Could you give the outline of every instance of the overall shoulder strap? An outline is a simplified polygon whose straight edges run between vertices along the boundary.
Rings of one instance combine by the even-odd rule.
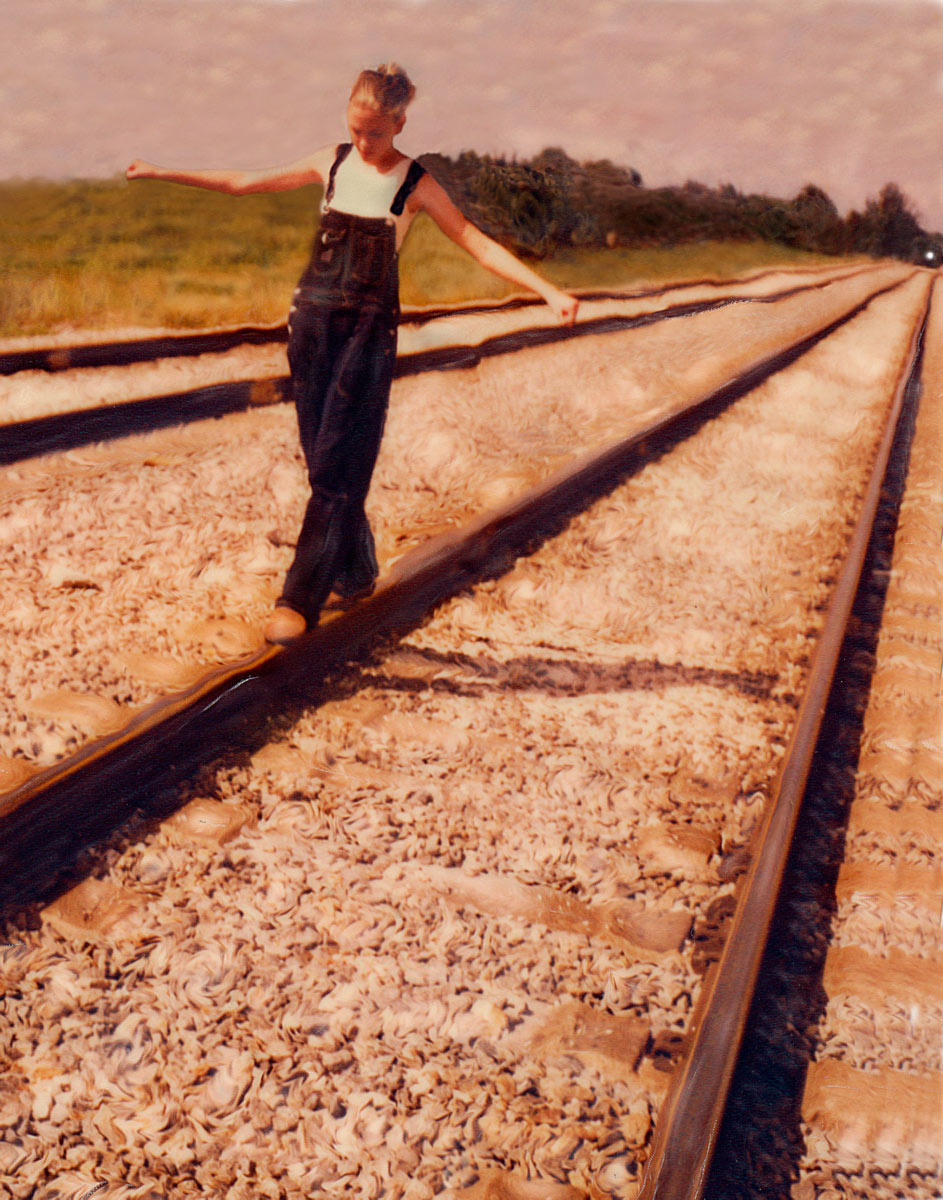
[[[390,209],[391,213],[398,216],[402,214],[406,200],[426,171],[415,159],[410,164],[406,175],[392,202]]]
[[[352,143],[343,143],[338,145],[335,158],[330,169],[328,181],[324,199],[325,208],[330,202],[333,196],[335,183],[335,178],[338,168],[350,152],[352,148]]]

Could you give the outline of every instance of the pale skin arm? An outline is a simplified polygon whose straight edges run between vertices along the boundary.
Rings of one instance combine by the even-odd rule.
[[[559,289],[544,279],[471,223],[452,202],[442,187],[427,173],[420,180],[407,202],[411,211],[426,211],[446,235],[492,273],[534,291],[545,300],[561,323],[574,324],[580,302],[573,296]],[[336,146],[328,146],[292,163],[258,170],[237,170],[221,169],[191,170],[162,167],[140,160],[132,162],[126,172],[126,179],[155,179],[237,195],[288,190],[316,182],[325,183],[336,152]]]
[[[305,157],[288,164],[254,170],[209,169],[205,170],[194,170],[163,167],[140,160],[133,160],[126,172],[126,179],[154,179],[237,195],[288,190],[314,183],[324,183],[337,147],[324,147]]]
[[[489,271],[514,283],[519,284],[541,295],[562,323],[574,324],[580,302],[573,296],[557,288],[528,267],[507,250],[485,234],[470,222],[452,202],[442,187],[427,173],[421,178],[410,198],[415,211],[426,211],[446,235]]]

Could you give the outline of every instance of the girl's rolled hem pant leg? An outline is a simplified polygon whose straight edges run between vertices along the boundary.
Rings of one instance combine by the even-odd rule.
[[[287,573],[277,605],[291,608],[300,613],[310,622],[315,622],[334,582],[345,547],[344,527],[349,499],[345,493],[332,493],[320,488],[314,488],[308,503],[292,563]]]

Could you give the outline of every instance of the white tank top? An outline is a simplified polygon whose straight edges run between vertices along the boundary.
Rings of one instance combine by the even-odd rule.
[[[412,160],[406,157],[384,174],[363,161],[356,148],[353,146],[335,173],[333,195],[329,206],[322,205],[322,212],[331,209],[369,218],[384,218],[396,228],[396,246],[398,250],[413,217],[406,209],[398,217],[390,212],[390,206],[404,181]]]

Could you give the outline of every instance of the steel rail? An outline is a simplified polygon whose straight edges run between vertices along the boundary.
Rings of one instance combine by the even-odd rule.
[[[674,446],[774,373],[785,368],[866,308],[875,298],[903,285],[903,279],[870,294],[820,328],[753,362],[732,380],[691,404],[651,421],[636,432],[559,470],[542,484],[458,530],[433,539],[399,561],[372,596],[347,613],[325,620],[286,650],[271,646],[238,662],[214,670],[188,690],[152,703],[118,732],[88,744],[70,758],[40,772],[0,797],[0,907],[21,907],[27,898],[47,893],[70,860],[89,842],[106,835],[138,808],[154,808],[155,797],[217,754],[264,743],[265,723],[289,696],[315,702],[330,672],[381,640],[418,623],[431,608],[488,574],[493,577],[627,477]]]
[[[222,416],[263,405],[291,400],[290,378],[284,375],[215,384],[168,394],[115,403],[0,424],[0,465],[183,423]],[[618,332],[725,307],[737,303],[775,303],[805,291],[820,290],[840,280],[830,278],[823,282],[801,285],[766,296],[725,296],[710,300],[685,302],[647,313],[590,318],[574,326],[542,326],[493,336],[473,344],[459,344],[399,355],[393,372],[397,379],[432,370],[464,369],[480,364],[483,359],[580,336]]]
[[[685,1054],[674,1075],[655,1130],[655,1139],[637,1200],[699,1200],[703,1193],[754,991],[796,826],[812,758],[868,547],[893,444],[905,409],[917,400],[924,333],[929,315],[932,284],[929,280],[923,316],[917,321],[893,397],[852,538],[830,601],[823,630],[811,659],[808,680],[791,737],[764,818],[751,849],[751,865],[740,886],[732,923],[719,961],[707,972],[691,1023]]]
[[[710,277],[676,281],[656,287],[634,290],[597,290],[577,288],[571,290],[580,300],[639,299],[697,287],[719,288],[739,284],[751,283],[776,273],[783,273],[789,269],[770,267],[734,279],[720,280]],[[510,296],[498,301],[406,309],[402,323],[416,325],[451,316],[498,312],[520,308],[538,306],[544,302],[538,296]],[[810,274],[832,273],[830,281],[837,281],[874,268],[874,261],[862,265],[858,263],[839,270],[832,264],[807,268],[796,268],[797,273]]]
[[[261,345],[287,341],[287,323],[282,321],[268,325],[245,325],[219,328],[191,333],[165,333],[137,338],[96,343],[79,343],[39,346],[17,350],[0,351],[0,376],[27,370],[59,371],[73,368],[123,365],[163,358],[221,352],[242,344]],[[419,325],[445,317],[500,312],[543,304],[537,296],[513,296],[502,300],[403,309],[400,320],[401,325]],[[634,291],[575,289],[573,293],[586,300],[637,299],[692,287],[723,287],[731,282],[706,278],[669,283],[660,287]],[[767,268],[733,281],[741,285],[774,274],[777,268]],[[872,267],[868,264],[837,271],[836,278],[844,278]],[[822,272],[836,270],[830,264],[821,268]]]

